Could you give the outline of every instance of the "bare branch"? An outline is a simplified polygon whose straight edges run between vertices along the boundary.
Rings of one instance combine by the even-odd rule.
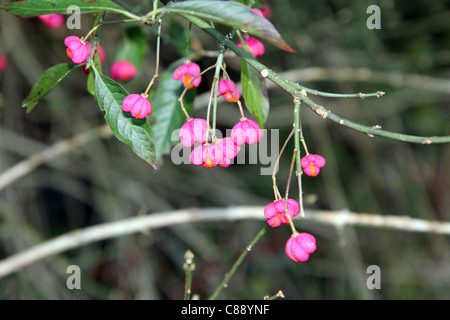
[[[0,278],[15,272],[24,267],[50,256],[84,245],[98,241],[159,228],[192,223],[199,223],[209,221],[232,221],[250,219],[265,220],[263,213],[265,207],[259,206],[241,206],[224,208],[185,209],[176,211],[156,213],[98,225],[80,230],[75,230],[44,242],[0,261]],[[305,210],[306,218],[295,217],[293,221],[300,222],[307,221],[339,227],[351,225],[357,226],[394,229],[403,231],[433,233],[450,235],[450,222],[429,221],[402,216],[386,216],[374,214],[358,213],[353,213],[345,210],[335,211]]]

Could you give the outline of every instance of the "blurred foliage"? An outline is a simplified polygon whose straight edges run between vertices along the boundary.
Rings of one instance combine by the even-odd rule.
[[[234,165],[228,168],[203,169],[187,165],[174,165],[167,156],[164,165],[156,172],[118,140],[111,138],[92,142],[62,157],[53,160],[0,192],[0,259],[55,236],[78,228],[139,215],[196,206],[265,205],[274,199],[270,176],[260,175],[261,165]],[[261,299],[282,289],[287,299],[450,299],[450,262],[448,237],[368,228],[333,227],[310,223],[298,224],[299,230],[314,233],[319,247],[306,264],[293,263],[284,253],[284,245],[290,234],[288,226],[269,231],[253,249],[220,297],[226,299]],[[184,287],[183,254],[188,248],[194,252],[197,267],[193,275],[193,293],[207,298],[240,253],[263,225],[265,221],[240,221],[231,223],[207,223],[160,229],[83,246],[36,263],[0,280],[0,299],[182,299]],[[277,0],[267,2],[273,9],[271,21],[297,53],[288,53],[266,43],[266,54],[259,60],[278,72],[313,66],[328,67],[360,67],[402,74],[414,73],[447,79],[450,74],[450,8],[447,1],[354,1],[344,0],[316,1]],[[322,119],[304,108],[302,114],[305,138],[310,152],[323,155],[328,161],[317,178],[303,177],[303,186],[306,208],[333,210],[346,208],[352,211],[407,216],[432,220],[450,220],[450,149],[448,145],[415,145],[366,136]],[[87,75],[76,69],[29,114],[20,104],[44,70],[67,60],[63,39],[73,33],[81,37],[89,31],[93,15],[82,16],[83,30],[47,29],[37,18],[21,19],[0,11],[0,53],[9,56],[11,67],[0,75],[0,168],[1,172],[48,145],[103,124],[103,115],[86,88]],[[312,98],[342,117],[369,125],[381,125],[384,129],[418,135],[449,135],[450,95],[381,83],[321,81],[305,83],[300,84],[325,91],[344,93],[386,91],[384,98],[360,100]],[[269,90],[271,108],[266,128],[280,128],[280,146],[292,128],[292,98],[280,89]],[[155,31],[144,27],[149,42],[148,54],[138,77],[125,85],[129,92],[143,90],[154,73]],[[123,35],[124,25],[108,25],[101,29],[100,42],[106,49],[106,60],[102,68],[107,75]],[[219,128],[230,128],[240,117],[231,104],[221,103],[218,113]],[[80,266],[82,273],[82,290],[68,290],[66,268],[73,264]],[[366,28],[367,6],[377,3],[381,9],[381,30],[370,30]],[[381,290],[368,290],[366,268],[373,264],[381,266]],[[190,34],[195,48],[216,50],[215,42],[195,27]],[[161,49],[162,69],[180,57],[172,42],[165,38]],[[283,193],[293,148],[291,144],[281,159],[277,180]],[[225,59],[232,80],[239,81],[240,62],[237,57]],[[207,92],[213,75],[207,74],[198,92]],[[204,69],[215,62],[212,57],[199,61]],[[205,116],[206,106],[196,106],[195,116]],[[298,192],[294,183],[289,194]],[[170,26],[165,25],[165,33],[170,34]],[[185,20],[173,18],[184,26]],[[148,0],[139,10],[145,11]]]

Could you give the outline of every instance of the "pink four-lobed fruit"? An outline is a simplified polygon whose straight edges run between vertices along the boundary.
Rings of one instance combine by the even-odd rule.
[[[309,176],[317,176],[319,173],[321,168],[325,166],[326,162],[325,158],[319,155],[313,154],[308,154],[308,155],[302,158],[301,161],[301,166],[303,169],[304,173],[308,175]]]
[[[311,253],[313,253],[316,249],[316,241],[315,237],[308,233],[298,233],[291,236],[286,243],[285,250],[286,253],[289,258],[296,262],[304,262],[308,260]]]
[[[264,215],[266,218],[269,225],[273,227],[277,227],[282,224],[289,224],[289,219],[286,214],[286,213],[292,218],[298,215],[299,211],[300,211],[300,207],[297,201],[293,199],[287,199],[287,201],[281,199],[268,204],[264,210]],[[286,212],[285,209],[285,204],[286,206]]]
[[[249,144],[253,144],[259,142],[261,138],[261,130],[259,125],[254,121],[246,118],[242,118],[231,130],[231,137],[235,145],[241,145],[245,143]]]
[[[72,62],[76,64],[80,64],[86,62],[89,57],[90,51],[88,51],[88,48],[86,44],[83,40],[76,36],[69,36],[65,38],[64,42],[67,47],[66,51],[67,55],[72,61]]]
[[[236,85],[232,80],[224,79],[220,80],[219,79],[218,88],[219,96],[223,96],[227,102],[236,102],[240,99],[240,95]]]
[[[175,69],[172,75],[175,80],[181,80],[185,88],[189,85],[189,89],[200,86],[201,80],[201,76],[198,76],[201,72],[200,66],[197,64],[193,62],[190,62],[183,64]],[[190,83],[195,77],[195,79],[190,85]]]
[[[149,100],[145,96],[137,94],[130,94],[123,100],[122,105],[122,110],[126,112],[130,112],[132,116],[138,119],[142,119],[151,114],[152,108]]]
[[[204,143],[206,142],[206,135],[208,127],[209,127],[206,120],[199,118],[191,118],[186,121],[182,126],[179,133],[180,142],[186,147],[192,147],[195,142],[199,142]]]

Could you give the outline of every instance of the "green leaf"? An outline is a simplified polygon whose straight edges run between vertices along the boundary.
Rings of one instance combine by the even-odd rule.
[[[257,121],[261,128],[263,128],[267,120],[268,115],[270,106],[268,96],[265,80],[259,73],[257,70],[248,65],[248,64],[245,60],[241,60],[241,79],[245,104],[248,110],[256,117]]]
[[[78,67],[78,65],[75,65],[66,63],[62,63],[51,67],[45,71],[42,75],[33,86],[28,96],[24,99],[22,103],[22,107],[26,107],[29,113],[45,95],[46,95],[58,84],[74,69]]]
[[[151,101],[153,109],[152,115],[156,121],[153,126],[155,134],[155,142],[157,153],[157,159],[160,160],[163,155],[169,153],[172,146],[180,141],[178,140],[172,141],[172,136],[173,132],[181,127],[186,120],[186,116],[182,110],[180,102],[178,100],[184,88],[182,82],[172,78],[172,74],[176,67],[180,66],[180,60],[170,65],[168,69],[161,74],[158,88],[152,97]],[[188,113],[192,110],[196,89],[192,88],[187,91],[183,99],[184,106]]]
[[[285,41],[270,21],[251,10],[251,8],[239,2],[221,1],[185,1],[175,3],[158,9],[157,12],[168,12],[197,17],[215,22],[221,23],[229,26],[244,30],[269,42],[284,50],[291,52],[296,52]]]
[[[115,61],[126,60],[134,64],[138,71],[142,69],[143,62],[148,50],[147,38],[145,34],[140,26],[130,26],[125,28],[121,43],[120,43],[115,57]]]
[[[0,8],[14,15],[21,17],[32,17],[40,15],[56,13],[61,14],[67,14],[67,8],[72,5],[76,6],[80,9],[80,13],[88,13],[100,11],[107,11],[119,13],[131,17],[137,17],[130,13],[120,6],[112,1],[108,0],[34,0],[28,0],[21,2],[13,2],[13,3],[0,6]]]
[[[134,152],[140,157],[156,168],[156,157],[153,133],[152,129],[146,118],[142,119],[137,119],[131,116],[128,112],[124,112],[121,107],[122,102],[128,94],[126,90],[120,85],[110,78],[100,73],[94,68],[95,76],[95,89],[98,103],[101,110],[106,112],[105,119],[116,137],[123,142],[129,145]]]

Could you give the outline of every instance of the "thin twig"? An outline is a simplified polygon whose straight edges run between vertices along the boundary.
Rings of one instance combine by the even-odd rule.
[[[297,96],[294,100],[294,124],[295,136],[294,140],[296,153],[296,175],[298,182],[299,201],[300,211],[300,216],[304,218],[303,194],[302,183],[301,178],[303,172],[301,166],[301,156],[300,141],[303,137],[301,124],[300,117],[300,102]],[[306,148],[306,144],[304,144],[306,153],[308,152]]]
[[[278,189],[278,187],[276,181],[276,174],[278,170],[279,162],[281,158],[281,156],[289,141],[294,134],[294,130],[291,130],[290,134],[289,134],[280,150],[275,163],[272,175],[273,187],[274,192],[274,196],[275,200],[280,200],[282,197]]]
[[[228,283],[232,277],[235,273],[237,269],[241,264],[245,258],[247,256],[254,246],[265,233],[270,229],[270,225],[265,225],[250,242],[248,246],[244,249],[239,257],[235,262],[231,268],[229,272],[227,272],[224,278],[220,284],[217,287],[209,299],[210,300],[215,300],[222,291],[222,290],[228,286]]]
[[[450,136],[433,136],[427,137],[404,134],[393,132],[359,124],[338,116],[321,106],[315,103],[300,91],[311,91],[311,90],[280,76],[240,48],[233,42],[228,39],[221,33],[215,29],[209,28],[207,23],[196,17],[186,16],[186,18],[217,40],[221,44],[225,46],[234,52],[247,62],[251,66],[255,69],[260,72],[264,71],[265,77],[293,96],[297,98],[318,115],[325,119],[327,118],[339,124],[371,136],[380,136],[405,142],[425,144],[440,143],[450,143]],[[373,96],[381,97],[384,93],[380,91]],[[361,98],[367,96],[367,94],[360,93],[356,94]]]
[[[184,300],[190,300],[191,298],[192,275],[192,274],[195,269],[195,263],[193,262],[194,256],[193,252],[191,250],[187,250],[185,253],[184,257],[185,259],[185,263],[183,264],[183,268],[185,271],[186,280],[185,281],[185,287]]]
[[[212,221],[232,221],[252,219],[265,220],[263,206],[238,206],[240,207],[216,208],[206,208],[202,209],[192,208],[169,212],[154,213],[144,216],[140,216],[102,224],[72,231],[49,240],[18,253],[12,255],[0,262],[0,278],[17,271],[24,267],[53,255],[94,242],[145,231],[179,225]],[[446,235],[450,235],[450,222],[432,221],[413,218],[406,216],[391,216],[363,213],[355,213],[345,210],[335,211],[305,210],[306,218],[295,217],[293,221],[307,221],[339,227],[351,225],[356,226],[390,229],[413,232],[433,233]]]

